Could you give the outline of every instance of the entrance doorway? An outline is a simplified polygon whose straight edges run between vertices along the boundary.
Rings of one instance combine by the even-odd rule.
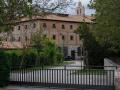
[[[75,59],[75,50],[72,50],[71,52],[71,56],[74,61]]]

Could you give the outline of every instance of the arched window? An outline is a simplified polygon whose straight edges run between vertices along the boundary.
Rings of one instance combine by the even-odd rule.
[[[36,23],[33,23],[33,28],[36,28]]]
[[[62,25],[62,29],[65,29],[65,25]]]

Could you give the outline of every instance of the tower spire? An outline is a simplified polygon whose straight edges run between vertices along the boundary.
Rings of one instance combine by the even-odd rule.
[[[85,10],[84,5],[83,7],[81,1],[79,1],[77,5],[76,11],[76,15],[84,16],[85,14]]]

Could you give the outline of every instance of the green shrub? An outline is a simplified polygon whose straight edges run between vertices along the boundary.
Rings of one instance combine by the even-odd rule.
[[[21,55],[16,54],[18,53],[12,52],[14,53],[9,53],[10,62],[12,67],[19,65],[20,65],[21,59]]]
[[[27,52],[24,56],[23,61],[24,59],[24,64],[27,66],[34,66],[37,58],[37,53],[33,51],[31,51]]]
[[[0,87],[6,86],[7,85],[9,81],[10,69],[10,65],[8,59],[8,54],[7,54],[4,52],[0,52]]]

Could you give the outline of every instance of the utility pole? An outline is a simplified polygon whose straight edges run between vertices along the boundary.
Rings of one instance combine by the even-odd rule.
[[[62,38],[62,48],[63,58],[64,56],[64,39]],[[63,35],[64,34],[60,33],[61,37],[62,37],[63,37]]]

